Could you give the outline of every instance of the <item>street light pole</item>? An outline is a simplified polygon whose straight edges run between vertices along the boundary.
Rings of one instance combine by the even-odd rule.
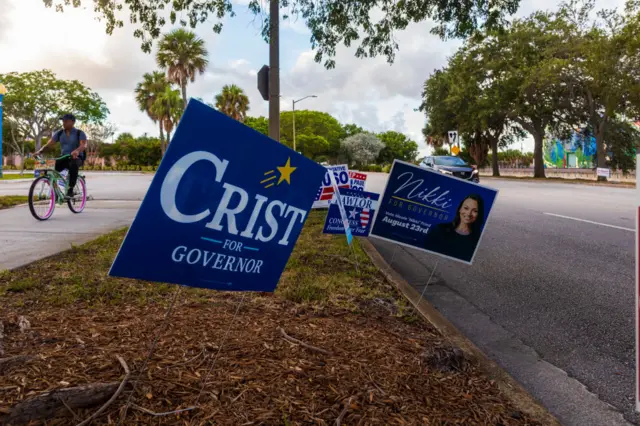
[[[293,142],[293,148],[295,152],[296,150],[296,136],[295,117],[295,104],[302,101],[303,100],[309,98],[317,98],[317,96],[315,95],[309,95],[297,100],[292,100],[292,112]]]
[[[3,98],[7,91],[5,87],[5,86],[0,83],[0,178],[4,177],[3,176],[3,165],[2,142],[2,119],[3,111],[2,106]]]

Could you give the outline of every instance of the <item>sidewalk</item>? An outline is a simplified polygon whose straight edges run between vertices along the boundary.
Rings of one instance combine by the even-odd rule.
[[[82,214],[74,214],[65,206],[57,206],[51,219],[40,223],[32,217],[26,205],[0,211],[0,221],[3,225],[0,229],[0,271],[15,268],[54,254],[91,240],[106,232],[130,225],[139,206],[140,201],[90,201]]]

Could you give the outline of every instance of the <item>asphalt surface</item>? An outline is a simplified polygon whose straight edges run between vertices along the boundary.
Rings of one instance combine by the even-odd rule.
[[[603,425],[624,424],[620,411],[628,421],[638,422],[634,412],[634,338],[635,190],[631,189],[566,184],[486,180],[485,184],[500,191],[473,265],[469,266],[415,250],[402,248],[380,240],[370,239],[383,255],[411,284],[422,292],[434,267],[435,272],[424,296],[479,347],[521,383],[565,425]],[[375,191],[383,191],[384,179],[377,176],[366,189]]]

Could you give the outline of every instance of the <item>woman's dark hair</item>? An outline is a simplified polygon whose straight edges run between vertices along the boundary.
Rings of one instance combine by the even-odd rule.
[[[482,225],[484,221],[484,204],[482,199],[479,195],[475,194],[471,194],[463,199],[460,203],[456,211],[456,215],[451,225],[452,229],[455,230],[461,222],[460,213],[462,206],[466,200],[471,199],[477,202],[478,208],[478,215],[475,221],[470,225],[471,231],[471,235],[478,237],[482,228]]]

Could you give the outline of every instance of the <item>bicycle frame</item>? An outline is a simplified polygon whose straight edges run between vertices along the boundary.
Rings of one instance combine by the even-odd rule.
[[[65,188],[68,188],[69,184],[70,177],[68,174],[66,178],[61,174],[54,169],[46,168],[44,169],[39,169],[43,174],[43,175],[49,182],[54,191],[56,199],[56,204],[63,204],[66,200],[66,195],[63,191],[58,184],[59,179],[65,181]],[[55,159],[56,161],[70,157],[70,155],[65,155]],[[38,160],[40,165],[46,164],[46,161],[42,159]],[[84,175],[79,173],[77,177],[84,179]],[[44,195],[41,192],[40,196]]]

